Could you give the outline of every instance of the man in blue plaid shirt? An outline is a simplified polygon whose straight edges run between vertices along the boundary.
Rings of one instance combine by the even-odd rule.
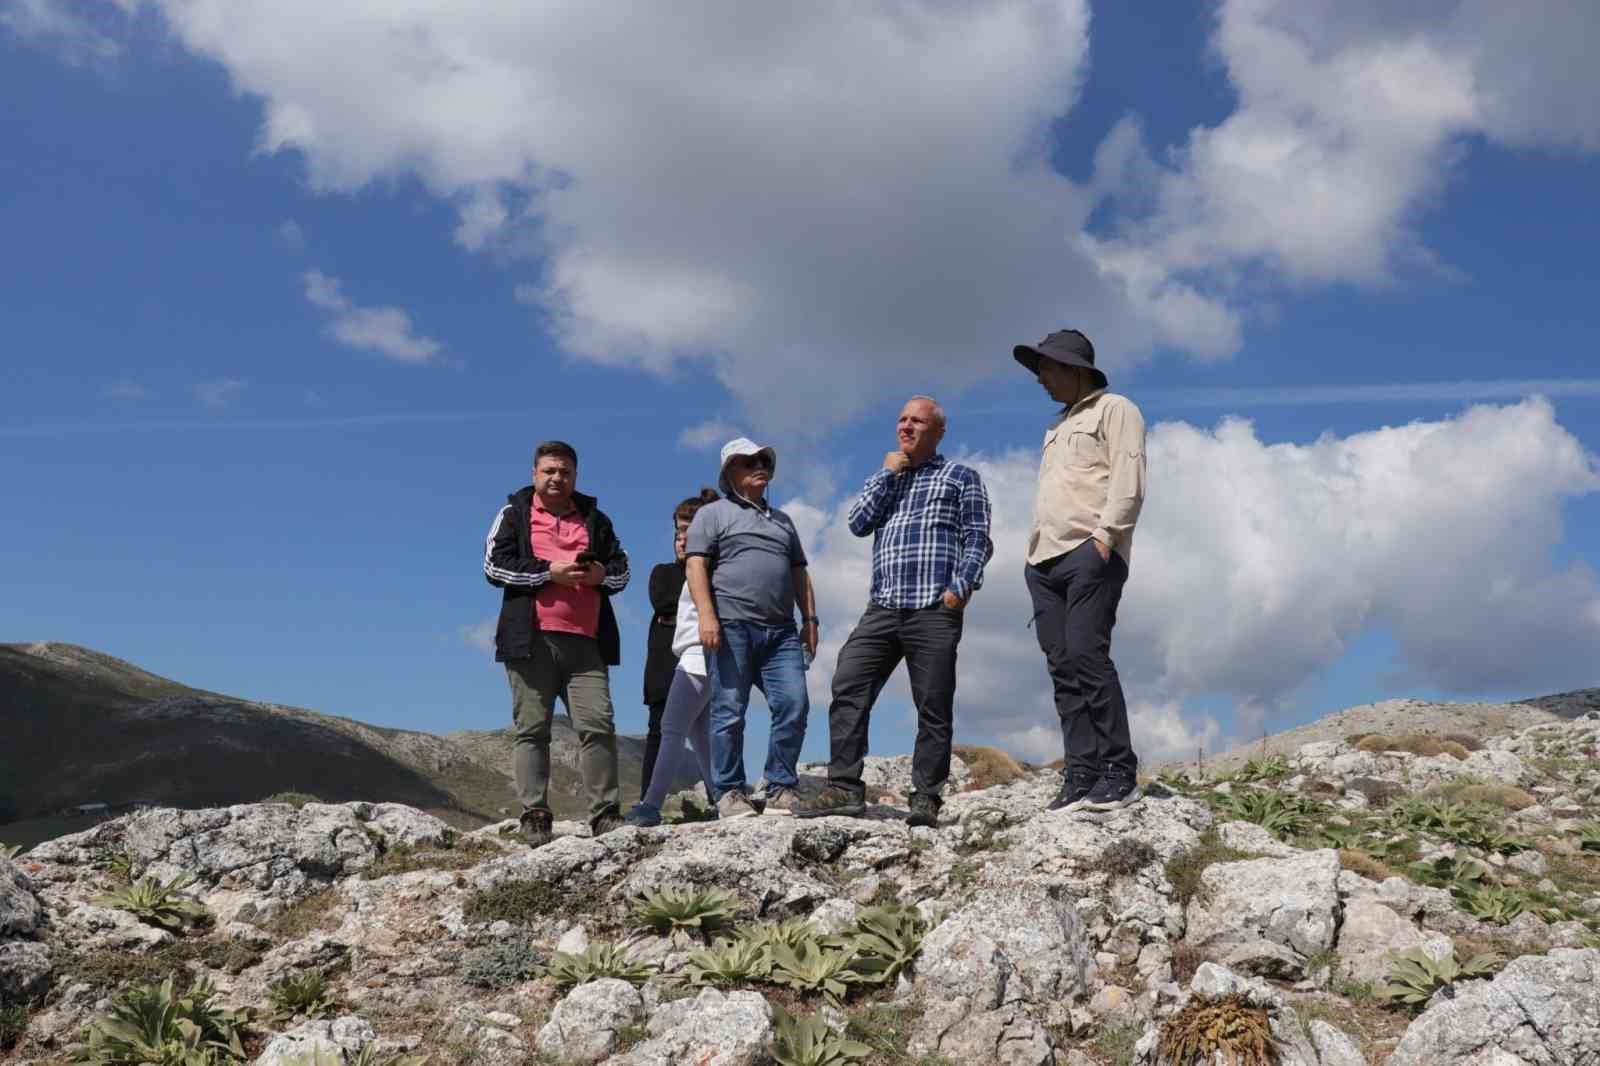
[[[828,789],[798,806],[796,816],[859,815],[866,809],[862,776],[871,707],[892,671],[904,658],[919,719],[914,751],[910,825],[934,826],[950,767],[957,652],[966,604],[981,585],[984,567],[992,554],[989,499],[977,471],[950,461],[936,451],[947,426],[943,409],[929,397],[917,396],[906,403],[897,421],[898,447],[869,479],[849,515],[849,527],[856,536],[874,535],[872,582],[867,609],[840,652],[834,676],[829,716],[831,751]]]

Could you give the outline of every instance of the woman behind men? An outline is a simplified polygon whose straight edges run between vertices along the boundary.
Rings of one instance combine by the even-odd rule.
[[[698,611],[686,586],[679,595],[671,652],[679,656],[660,721],[660,747],[642,799],[625,817],[626,824],[642,827],[661,825],[661,805],[681,769],[689,741],[702,778],[710,795],[710,752],[708,707],[710,696],[706,662],[700,642]],[[684,499],[673,512],[675,520],[687,524],[701,507],[720,498],[715,489],[703,488],[698,496]]]

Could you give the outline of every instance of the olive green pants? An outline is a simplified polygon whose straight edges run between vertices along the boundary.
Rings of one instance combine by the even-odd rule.
[[[550,751],[552,720],[558,696],[565,701],[579,740],[578,766],[590,806],[590,824],[605,814],[619,815],[618,755],[607,667],[594,639],[573,634],[535,632],[532,656],[505,662],[512,700],[514,730],[513,771],[516,791],[523,813],[549,810]]]

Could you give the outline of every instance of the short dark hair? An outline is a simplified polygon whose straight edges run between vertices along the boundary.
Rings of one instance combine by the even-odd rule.
[[[536,448],[533,461],[534,466],[538,465],[539,460],[548,456],[554,456],[567,459],[575,468],[578,464],[578,456],[572,445],[560,440],[548,440],[539,444]]]
[[[703,487],[698,496],[687,497],[677,505],[673,513],[673,519],[675,524],[679,521],[692,521],[696,513],[704,506],[721,498],[717,491],[709,487]]]

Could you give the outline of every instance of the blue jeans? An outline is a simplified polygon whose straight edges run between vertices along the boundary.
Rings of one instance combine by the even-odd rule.
[[[745,718],[752,684],[762,690],[773,716],[764,776],[769,785],[793,788],[798,784],[796,765],[804,738],[809,705],[801,643],[795,625],[772,626],[734,621],[721,623],[721,645],[714,655],[707,655],[711,685],[710,728],[712,783],[718,797],[730,790],[747,791],[744,763],[744,736]]]

